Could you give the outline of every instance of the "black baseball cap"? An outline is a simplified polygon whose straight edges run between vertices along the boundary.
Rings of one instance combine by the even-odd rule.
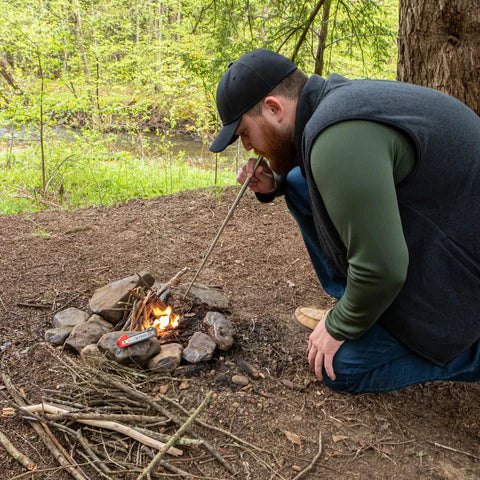
[[[210,147],[211,152],[221,152],[238,138],[235,133],[241,121],[242,115],[252,108],[289,74],[296,70],[297,66],[287,58],[273,51],[260,49],[245,54],[236,61],[231,63],[218,85],[216,95],[217,108],[222,121],[223,127]]]

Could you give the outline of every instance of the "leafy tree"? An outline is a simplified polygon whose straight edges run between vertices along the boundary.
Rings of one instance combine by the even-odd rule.
[[[391,76],[393,71],[394,0],[324,0],[297,2],[290,0],[242,0],[234,2],[230,0],[107,0],[50,0],[42,4],[32,0],[0,0],[0,23],[3,28],[0,34],[0,80],[4,90],[21,90],[24,82],[35,90],[33,74],[38,68],[34,51],[41,51],[45,61],[43,76],[47,81],[45,88],[57,96],[57,101],[49,105],[51,117],[62,118],[76,126],[87,124],[98,129],[131,128],[133,124],[164,128],[169,125],[186,126],[200,132],[210,131],[215,122],[214,93],[218,78],[228,63],[248,50],[261,47],[274,49],[294,58],[308,72],[328,74],[334,70],[352,76]]]
[[[229,62],[253,48],[270,48],[293,58],[305,72],[327,75],[334,71],[351,76],[372,76],[391,79],[394,75],[396,0],[271,0],[47,0],[0,0],[0,120],[14,127],[26,125],[31,134],[37,134],[39,140],[26,149],[16,149],[14,134],[9,144],[9,155],[5,157],[0,147],[0,158],[7,160],[0,166],[0,186],[5,178],[16,178],[17,185],[9,184],[9,195],[18,187],[24,188],[21,193],[47,204],[71,201],[86,177],[95,179],[101,202],[113,201],[112,182],[107,170],[119,167],[129,157],[115,154],[110,162],[107,132],[124,131],[134,133],[139,144],[144,144],[141,133],[146,130],[153,131],[162,139],[162,148],[156,150],[155,166],[159,157],[168,158],[168,168],[172,179],[172,154],[168,152],[169,138],[173,131],[189,132],[206,140],[219,126],[214,100],[216,85]],[[55,122],[82,130],[82,149],[72,149],[56,137]],[[153,154],[144,149],[140,160],[148,163]],[[159,187],[155,185],[149,192],[157,192]],[[84,165],[85,173],[75,170]],[[134,162],[130,163],[129,172],[134,170]]]

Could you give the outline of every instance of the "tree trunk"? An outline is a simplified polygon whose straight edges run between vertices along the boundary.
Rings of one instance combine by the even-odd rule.
[[[330,12],[331,0],[325,0],[323,7],[322,20],[322,24],[320,32],[318,37],[318,41],[315,59],[315,66],[314,73],[321,76],[323,72],[324,64],[324,55],[325,45],[328,33],[329,21]]]
[[[317,4],[314,7],[306,23],[303,28],[301,35],[295,46],[294,51],[291,57],[291,62],[295,62],[297,56],[302,45],[306,39],[308,32],[312,25],[314,21],[316,16],[326,0],[318,0]]]
[[[444,92],[458,99],[480,114],[480,0],[399,0],[399,32],[397,80],[430,87]]]
[[[13,76],[13,69],[5,56],[0,52],[0,74],[15,92],[19,93],[23,93],[16,82]]]
[[[72,0],[72,12],[74,16],[75,22],[75,37],[77,46],[82,63],[84,72],[85,80],[87,87],[88,96],[92,105],[95,105],[95,99],[92,90],[92,79],[87,54],[85,49],[83,35],[82,20],[80,6],[78,0]]]

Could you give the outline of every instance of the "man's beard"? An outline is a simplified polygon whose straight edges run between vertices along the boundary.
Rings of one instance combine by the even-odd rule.
[[[256,151],[256,153],[266,157],[269,161],[271,169],[276,173],[281,175],[289,172],[296,164],[295,152],[294,135],[293,129],[289,131],[276,130],[273,126],[265,122],[261,122],[260,126],[265,142],[264,152]]]

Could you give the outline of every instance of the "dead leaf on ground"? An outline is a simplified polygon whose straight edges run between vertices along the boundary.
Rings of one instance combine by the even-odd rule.
[[[292,432],[288,431],[284,431],[284,433],[288,440],[293,443],[297,445],[301,446],[301,440],[300,436]]]

